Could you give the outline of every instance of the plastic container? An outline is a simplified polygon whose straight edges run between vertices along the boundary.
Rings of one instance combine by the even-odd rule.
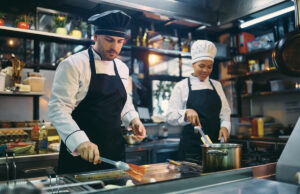
[[[35,125],[34,126],[31,131],[31,140],[34,141],[38,141],[39,139],[39,135],[40,137],[39,132],[39,128],[37,124]]]
[[[271,92],[272,91],[280,91],[284,90],[284,86],[282,80],[274,80],[270,81]]]
[[[255,118],[253,118],[251,122],[252,134],[252,136],[258,136],[258,126],[257,119]]]
[[[27,84],[31,86],[31,91],[34,92],[41,92],[43,91],[45,78],[43,77],[29,77],[24,80],[24,84]]]
[[[5,74],[1,72],[0,73],[0,91],[4,91],[5,87],[5,80],[6,74]]]
[[[257,122],[258,134],[259,137],[264,137],[264,122],[263,118],[258,118]]]
[[[246,80],[247,89],[247,93],[250,94],[252,94],[253,90],[253,82],[250,78],[250,80]]]

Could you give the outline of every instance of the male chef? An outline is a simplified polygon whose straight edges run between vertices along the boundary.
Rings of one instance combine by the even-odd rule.
[[[129,72],[128,67],[120,60],[117,57],[120,52],[124,42],[131,17],[119,10],[112,10],[99,14],[93,15],[87,21],[97,27],[93,36],[95,44],[88,49],[70,56],[61,62],[58,67],[55,76],[49,104],[49,118],[57,130],[62,140],[60,148],[58,170],[58,174],[87,171],[112,168],[110,164],[100,163],[102,156],[117,161],[124,160],[125,154],[125,146],[121,131],[121,120],[126,126],[131,126],[133,130],[135,139],[139,141],[143,140],[146,135],[145,129],[138,115],[126,90],[128,84]]]

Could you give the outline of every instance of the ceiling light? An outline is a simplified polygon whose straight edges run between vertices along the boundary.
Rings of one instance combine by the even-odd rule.
[[[245,28],[250,26],[267,20],[284,14],[295,10],[295,6],[292,6],[285,8],[281,10],[274,12],[270,14],[265,15],[261,17],[248,21],[240,24],[240,28]]]
[[[197,31],[202,30],[208,27],[204,25],[199,27],[195,30]]]

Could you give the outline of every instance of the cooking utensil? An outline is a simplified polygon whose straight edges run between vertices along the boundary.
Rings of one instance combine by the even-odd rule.
[[[120,161],[116,161],[118,162],[102,157],[99,159],[104,162],[108,163],[115,166],[117,168],[121,170],[123,170],[131,177],[137,180],[137,181],[141,181],[145,174],[146,170],[147,169],[143,166],[139,166],[132,164],[128,164],[124,162]]]
[[[177,170],[180,171],[182,177],[183,176],[188,175],[188,176],[199,175],[202,171],[202,167],[198,165],[195,163],[188,162],[184,161],[180,162],[169,159],[166,160],[171,164],[175,165]]]
[[[121,161],[115,161],[102,157],[101,156],[100,160],[106,163],[108,163],[115,166],[117,168],[121,170],[128,171],[126,170],[130,170],[130,166],[126,163]]]
[[[241,167],[241,146],[240,144],[220,143],[214,144],[209,145],[211,146],[205,145],[201,145],[202,151],[202,158],[203,172],[212,172],[219,171],[223,170],[236,169]]]
[[[203,130],[198,126],[195,126],[194,129],[195,130],[199,132],[201,134],[202,138],[201,139],[203,143],[209,145],[207,146],[211,146],[213,144],[209,137],[208,136],[204,134]]]

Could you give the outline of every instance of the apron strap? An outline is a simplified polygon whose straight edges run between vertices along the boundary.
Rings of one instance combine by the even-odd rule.
[[[191,88],[191,84],[189,76],[188,79],[188,84],[189,92],[192,91]]]
[[[96,70],[95,65],[94,57],[92,49],[92,46],[90,46],[88,50],[89,58],[90,65],[91,69],[91,73],[95,75],[96,74]],[[114,68],[115,73],[117,77],[121,77],[119,75],[115,61],[116,60],[113,60]]]
[[[209,80],[209,81],[214,91],[215,90],[216,91],[215,87],[210,79]]]
[[[94,57],[92,49],[92,46],[90,46],[88,50],[89,58],[90,65],[91,71],[91,72],[94,76],[96,74],[95,65]]]
[[[189,91],[193,91],[191,89],[191,84],[189,76],[188,79],[188,85]],[[215,87],[210,79],[209,80],[209,81],[214,91],[215,90],[216,91]]]
[[[117,67],[115,61],[116,60],[113,60],[114,68],[115,73],[117,77],[120,77],[118,72]]]

